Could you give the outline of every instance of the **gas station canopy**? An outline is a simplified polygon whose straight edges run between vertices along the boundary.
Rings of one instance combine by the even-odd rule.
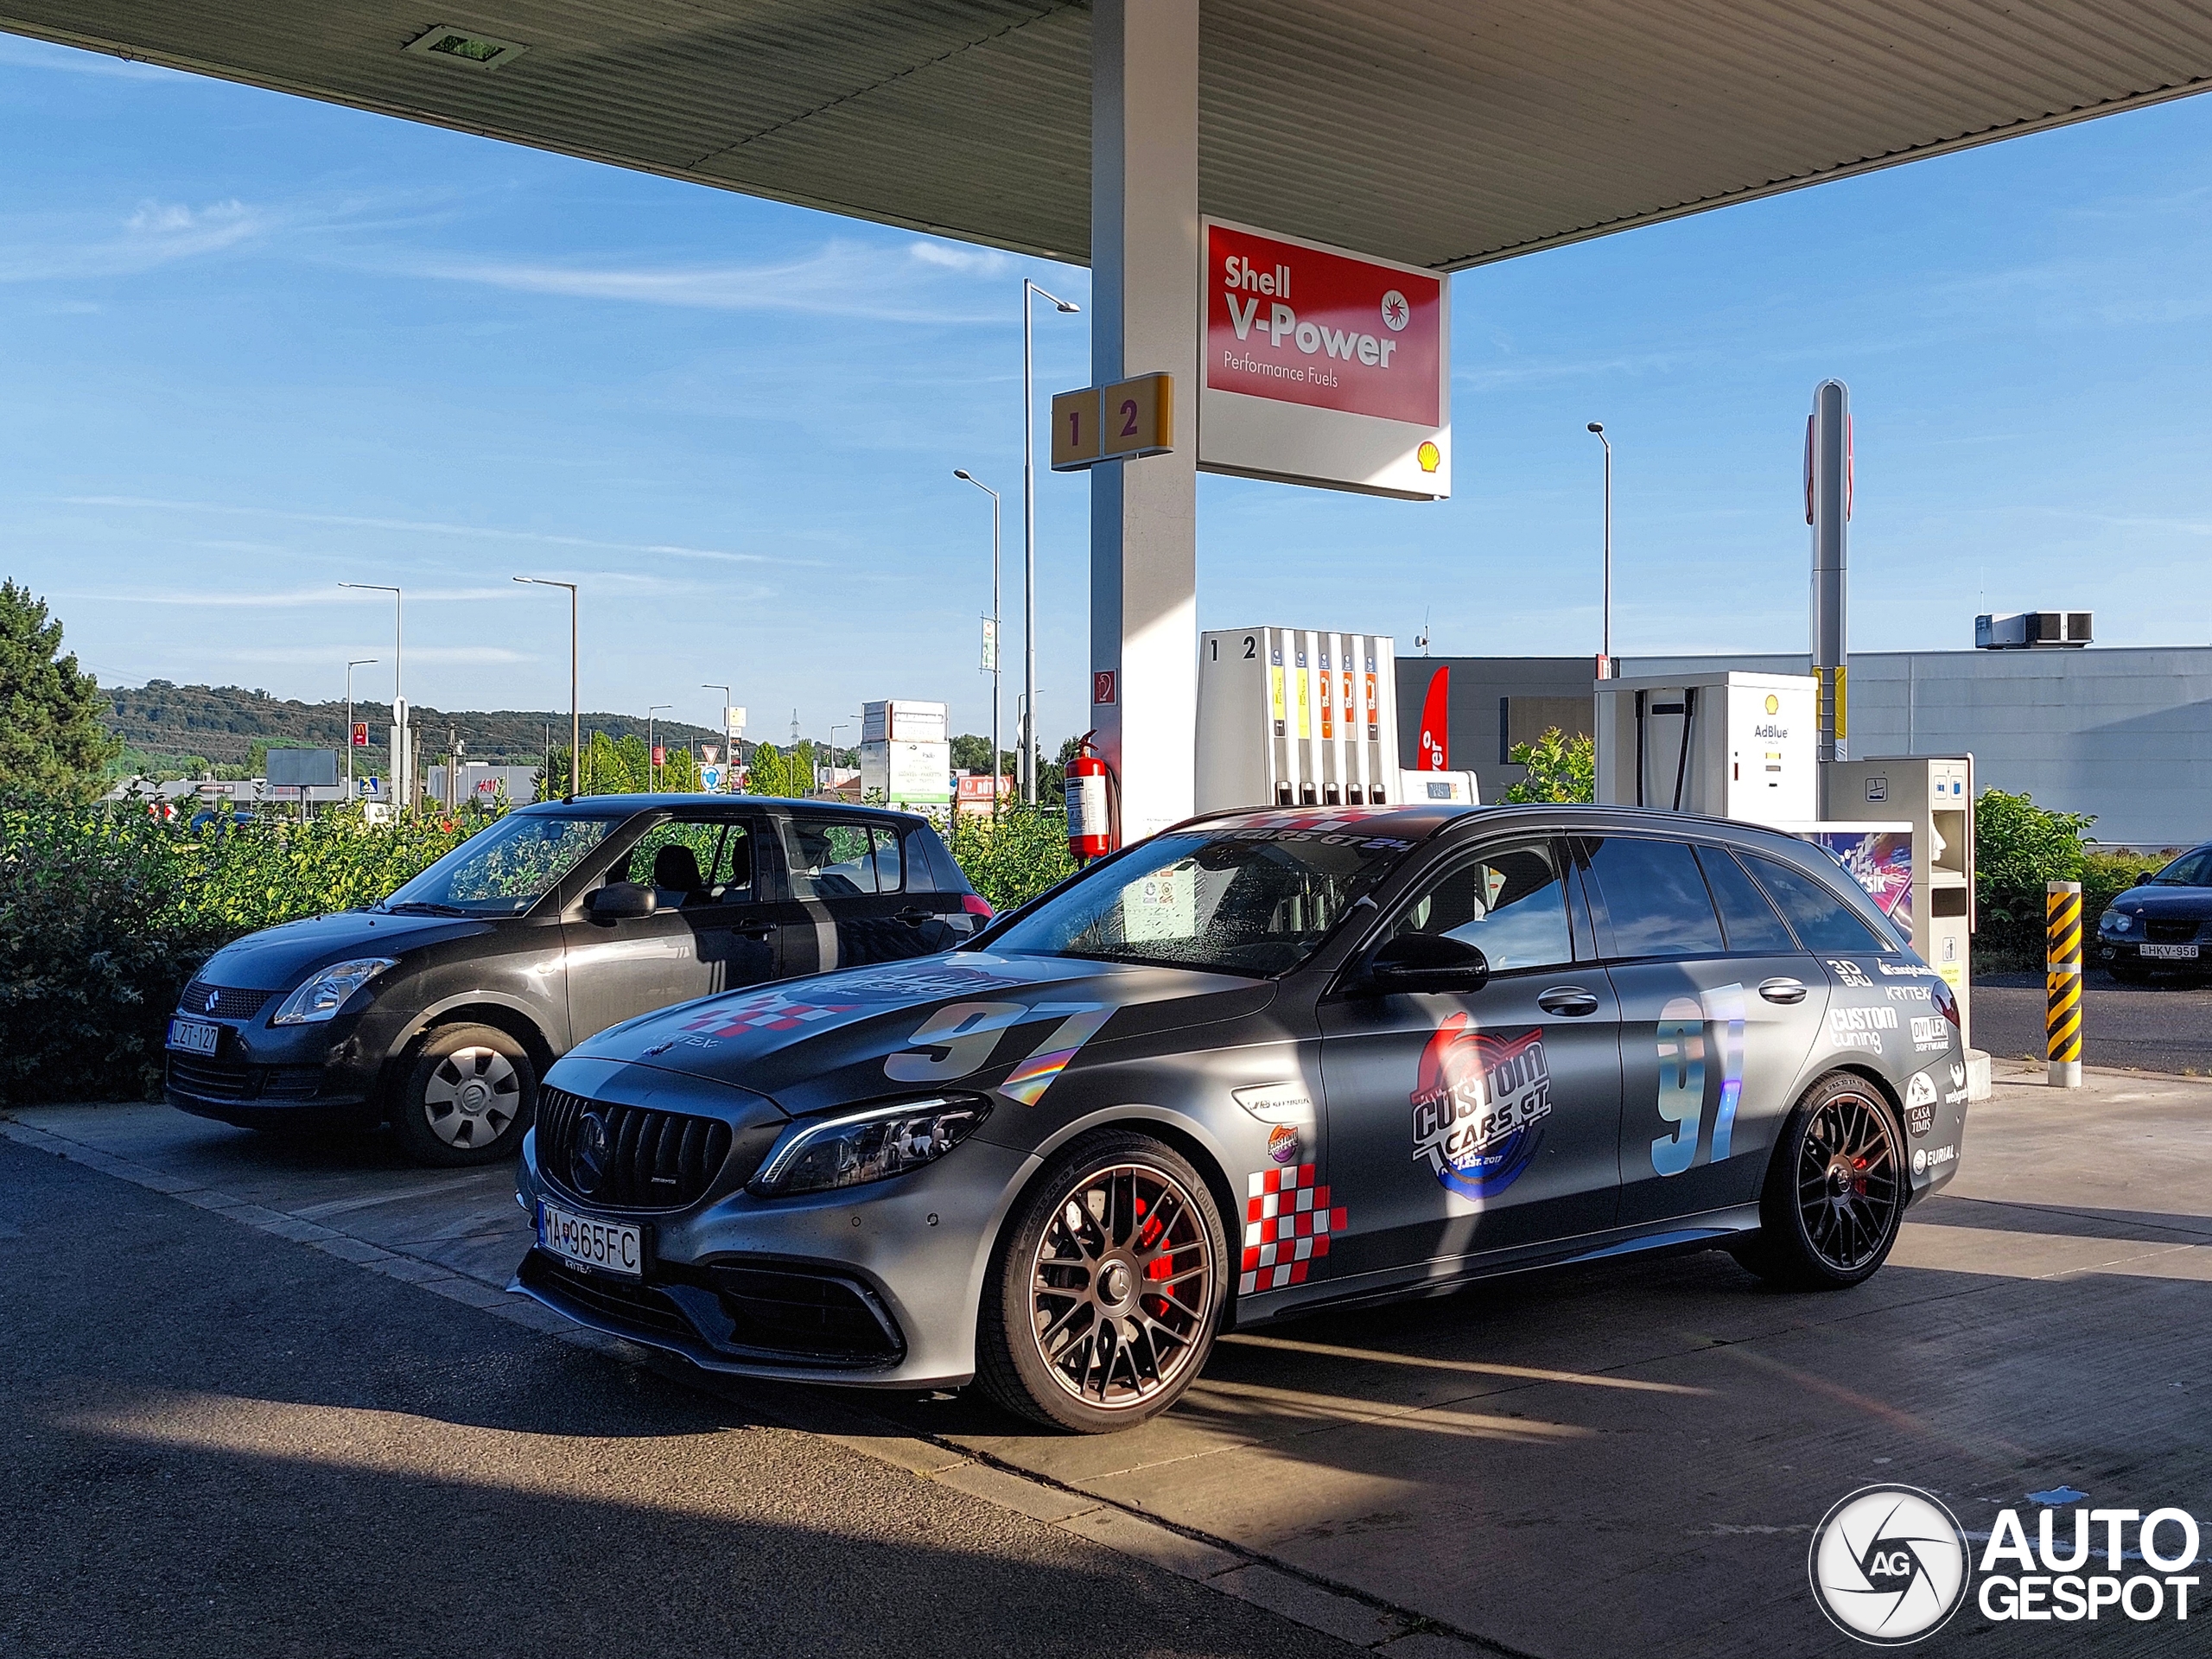
[[[2202,89],[2212,75],[2212,16],[2193,0],[1862,0],[1847,6],[1731,0],[1205,0],[1199,31],[1199,208],[1205,213],[1435,269],[1455,269]],[[0,0],[1,29],[828,211],[1084,263],[1091,239],[1091,11],[1088,5],[988,0],[458,0],[450,12],[373,0]],[[516,48],[486,62],[421,48],[434,27]]]

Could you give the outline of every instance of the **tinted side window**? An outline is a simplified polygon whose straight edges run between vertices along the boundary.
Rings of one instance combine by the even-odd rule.
[[[904,866],[898,837],[891,828],[847,820],[794,817],[785,822],[785,843],[793,896],[803,899],[852,897],[901,891]]]
[[[1789,920],[1804,946],[1814,952],[1888,950],[1891,948],[1842,900],[1811,877],[1774,861],[1753,855],[1746,861],[1759,882]]]
[[[1589,857],[1611,927],[1615,955],[1628,957],[1712,955],[1726,949],[1713,906],[1695,857],[1688,843],[1625,837],[1588,840]]]
[[[1552,842],[1548,840],[1487,849],[1451,867],[1409,906],[1392,930],[1393,938],[1408,932],[1444,935],[1470,943],[1483,950],[1494,972],[1568,963],[1573,960],[1561,879]]]
[[[1726,849],[1705,847],[1698,849],[1698,856],[1719,912],[1730,950],[1793,953],[1798,946],[1767,899]]]

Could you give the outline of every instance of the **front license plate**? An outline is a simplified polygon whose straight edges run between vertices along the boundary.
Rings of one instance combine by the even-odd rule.
[[[175,1018],[169,1023],[166,1041],[168,1048],[193,1053],[212,1056],[218,1052],[223,1027],[201,1021]]]
[[[2197,960],[2199,956],[2199,947],[2197,944],[2168,944],[2145,943],[2138,947],[2140,954],[2144,958],[2158,960]]]
[[[630,1278],[642,1277],[645,1250],[644,1231],[640,1225],[577,1215],[542,1201],[537,1206],[537,1231],[540,1247],[565,1261],[588,1268]]]

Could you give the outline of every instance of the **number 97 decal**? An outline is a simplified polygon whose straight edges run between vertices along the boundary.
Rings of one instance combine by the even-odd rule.
[[[1656,1108],[1661,1119],[1674,1125],[1673,1132],[1651,1141],[1653,1170],[1662,1177],[1680,1175],[1695,1163],[1706,1101],[1708,1054],[1717,1044],[1721,1063],[1721,1082],[1711,1138],[1710,1162],[1719,1163],[1730,1155],[1733,1124],[1740,1098],[1744,1070],[1745,1001],[1744,987],[1732,983],[1690,997],[1672,998],[1662,1009],[1656,1032],[1658,1068]]]
[[[973,1001],[949,1004],[931,1014],[908,1040],[917,1046],[891,1055],[885,1063],[886,1076],[897,1082],[944,1084],[967,1077],[988,1066],[1004,1032],[1038,1019],[1063,1016],[1040,1044],[998,1086],[998,1091],[1026,1105],[1034,1105],[1083,1046],[1109,1019],[1114,1009],[1094,1002],[1041,1002],[1034,1004]]]

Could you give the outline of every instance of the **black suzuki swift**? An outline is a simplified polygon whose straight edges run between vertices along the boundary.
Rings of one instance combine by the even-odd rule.
[[[744,797],[628,796],[539,804],[508,814],[373,906],[293,922],[246,937],[218,951],[183,994],[168,1031],[167,1100],[187,1111],[256,1128],[390,1122],[407,1154],[423,1163],[460,1166],[512,1158],[532,1119],[538,1079],[573,1045],[624,1020],[702,995],[830,969],[924,956],[957,945],[991,916],[925,819],[893,811]]]

